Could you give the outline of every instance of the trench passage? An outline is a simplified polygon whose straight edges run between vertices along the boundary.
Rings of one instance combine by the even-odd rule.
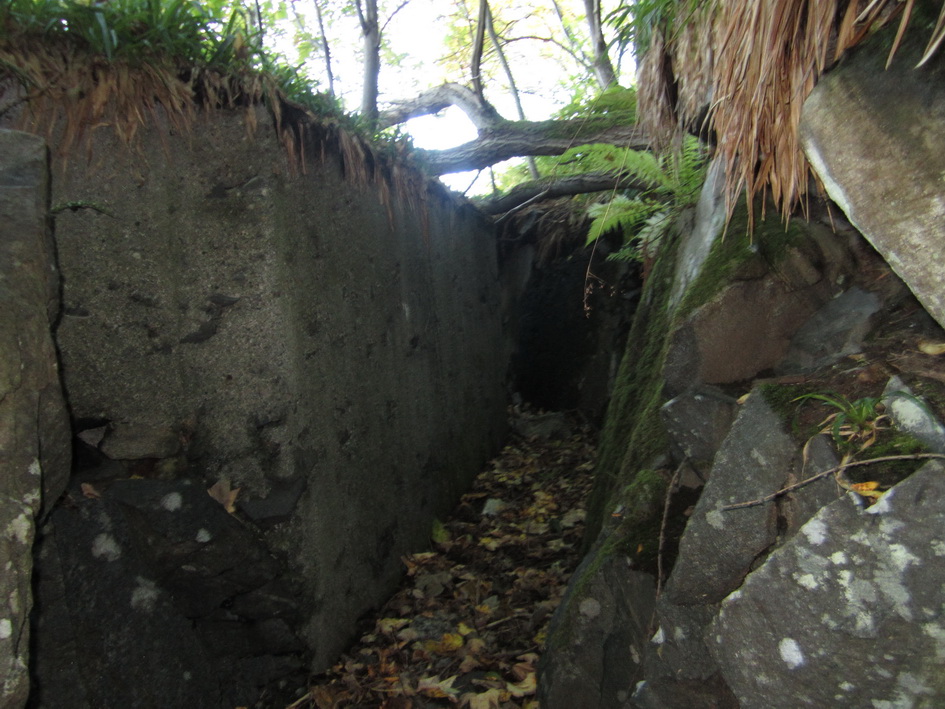
[[[387,707],[400,709],[451,706],[536,708],[536,670],[549,620],[562,598],[568,579],[579,562],[584,526],[584,505],[591,486],[596,434],[591,427],[563,414],[542,414],[511,410],[513,431],[506,446],[482,471],[447,521],[434,525],[432,550],[405,557],[406,575],[400,589],[374,614],[361,620],[360,638],[327,673],[316,677],[291,708]]]

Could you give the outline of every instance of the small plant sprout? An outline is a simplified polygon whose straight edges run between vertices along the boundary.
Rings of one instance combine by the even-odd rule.
[[[830,434],[839,449],[854,453],[859,453],[875,443],[880,432],[889,428],[890,418],[885,412],[885,407],[881,397],[865,397],[851,401],[844,395],[812,393],[797,397],[794,401],[816,400],[836,410],[819,423],[820,433]]]

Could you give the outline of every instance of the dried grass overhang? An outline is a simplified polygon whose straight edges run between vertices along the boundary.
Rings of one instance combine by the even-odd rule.
[[[407,164],[406,155],[382,154],[369,140],[345,127],[339,119],[318,117],[287,99],[272,75],[248,68],[229,71],[183,65],[171,57],[156,55],[147,62],[129,61],[88,52],[67,41],[38,41],[33,38],[0,40],[0,124],[44,136],[61,170],[79,149],[91,160],[94,131],[111,129],[130,150],[138,149],[141,129],[149,125],[160,125],[160,115],[175,133],[189,131],[198,117],[218,109],[243,110],[248,136],[256,133],[257,106],[267,106],[286,154],[289,170],[304,172],[307,159],[324,160],[329,154],[339,158],[345,179],[359,185],[374,185],[393,225],[395,204],[403,204],[419,216],[426,239],[429,216],[427,206],[433,193],[446,200],[449,192]]]
[[[726,203],[730,215],[739,194],[744,191],[749,200],[770,195],[786,219],[806,195],[811,169],[799,145],[798,131],[803,104],[821,75],[847,51],[881,26],[898,20],[898,30],[889,55],[890,62],[912,17],[916,0],[713,0],[687,4],[688,12],[678,13],[675,26],[655,29],[653,41],[641,61],[639,72],[640,125],[657,144],[669,142],[680,130],[711,131],[716,135],[717,152],[726,165]],[[945,36],[945,4],[920,63],[926,62],[939,48]]]

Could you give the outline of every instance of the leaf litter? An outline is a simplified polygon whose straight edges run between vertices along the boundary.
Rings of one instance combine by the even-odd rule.
[[[405,578],[399,590],[371,617],[364,620],[361,638],[327,672],[314,678],[306,695],[291,705],[291,709],[339,709],[343,707],[375,707],[393,709],[452,707],[476,709],[537,709],[537,664],[545,642],[547,626],[564,593],[567,581],[579,562],[587,496],[590,492],[597,437],[590,427],[570,418],[565,433],[556,437],[526,436],[514,433],[502,452],[487,465],[447,521],[435,521],[431,531],[431,550],[404,556]],[[516,408],[511,414],[521,420],[545,415]]]

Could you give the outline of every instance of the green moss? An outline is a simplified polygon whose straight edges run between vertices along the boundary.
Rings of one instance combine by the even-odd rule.
[[[749,216],[746,203],[743,198],[736,208],[723,237],[716,240],[697,278],[688,288],[677,311],[676,317],[681,319],[709,301],[742,270],[755,261],[760,269],[774,267],[783,258],[789,248],[803,242],[804,228],[795,220],[786,225],[773,209],[768,208],[764,220],[757,215],[754,222],[754,231],[749,235]]]
[[[847,475],[852,482],[877,481],[882,488],[890,487],[910,476],[927,461],[922,459],[906,459],[879,463],[849,469]],[[928,448],[912,435],[890,429],[881,433],[876,443],[856,455],[856,460],[868,460],[890,456],[902,456],[928,452]]]
[[[675,230],[665,242],[647,282],[629,334],[602,433],[594,486],[588,506],[586,546],[590,545],[600,532],[605,513],[614,506],[612,498],[619,481],[632,482],[635,471],[648,467],[654,457],[665,449],[665,434],[659,416],[659,408],[664,401],[662,371],[669,343],[667,335],[672,321],[667,305],[672,286],[679,235]]]

